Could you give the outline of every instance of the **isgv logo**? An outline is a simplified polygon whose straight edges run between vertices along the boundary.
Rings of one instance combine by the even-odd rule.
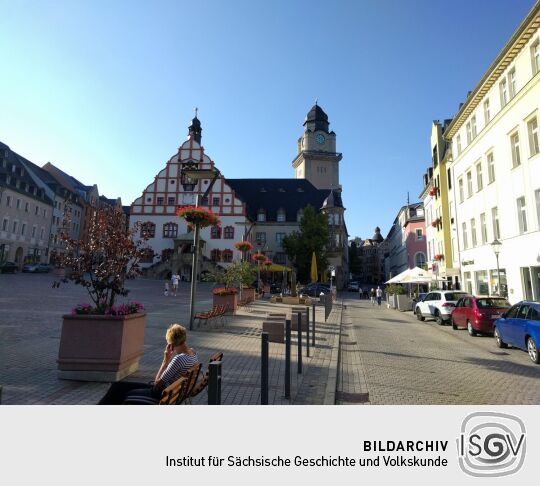
[[[467,416],[462,423],[460,436],[457,441],[459,465],[466,474],[477,477],[497,477],[509,475],[518,471],[524,463],[526,448],[526,436],[524,422],[516,416],[494,412],[476,412]]]

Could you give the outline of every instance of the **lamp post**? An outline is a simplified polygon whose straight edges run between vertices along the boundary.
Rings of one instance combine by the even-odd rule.
[[[221,172],[215,167],[208,169],[199,169],[197,164],[193,161],[189,161],[181,168],[181,175],[186,178],[195,181],[203,179],[212,179],[201,199],[206,199]],[[190,310],[189,329],[193,331],[193,327],[195,308],[195,300],[198,269],[198,257],[200,241],[200,229],[199,224],[195,224],[194,233],[194,249],[192,261],[191,287],[190,292]],[[195,199],[195,207],[200,206],[200,194],[197,193]]]
[[[497,273],[497,292],[499,296],[503,296],[501,294],[500,271],[499,266],[499,254],[501,250],[502,244],[499,240],[495,238],[495,239],[491,244],[491,246],[494,252],[496,257]]]

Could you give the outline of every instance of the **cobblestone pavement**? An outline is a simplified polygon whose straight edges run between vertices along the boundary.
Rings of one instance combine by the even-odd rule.
[[[349,355],[350,367],[343,358],[341,365],[342,375],[349,378],[348,382],[339,384],[337,397],[340,404],[340,390],[355,393],[369,393],[365,400],[372,404],[540,404],[540,366],[532,364],[526,352],[516,349],[498,349],[490,336],[469,336],[466,330],[455,331],[449,326],[438,326],[432,319],[421,322],[410,312],[403,313],[392,309],[374,307],[367,301],[354,299],[346,295],[341,353]],[[350,343],[344,347],[345,340]]]
[[[55,277],[51,275],[16,274],[12,275],[0,275],[0,384],[3,388],[2,404],[95,404],[108,388],[109,384],[60,380],[57,376],[56,363],[61,327],[61,316],[79,303],[89,302],[85,290],[70,283],[58,289],[51,288]],[[224,351],[222,391],[222,403],[227,404],[260,404],[260,358],[262,321],[268,311],[289,310],[290,306],[274,305],[266,301],[257,301],[251,312],[243,311],[229,319],[224,327],[196,329],[188,334],[189,343],[197,350],[205,371],[209,356],[217,351]],[[312,359],[304,357],[304,375],[296,375],[296,346],[293,332],[291,388],[291,400],[284,399],[284,345],[270,343],[269,402],[273,404],[306,403],[321,404],[325,402],[327,379],[331,373],[327,367],[337,365],[336,359],[332,360],[332,346],[337,346],[337,310],[331,315],[327,324],[323,324],[323,309],[317,310],[317,320],[321,325]],[[148,381],[153,379],[162,357],[165,330],[171,322],[188,323],[189,309],[189,283],[181,283],[178,297],[164,297],[162,281],[140,279],[129,283],[130,291],[129,300],[139,300],[145,304],[147,312],[144,354],[141,360],[139,371],[126,379],[132,381]],[[211,308],[211,284],[199,284],[197,296],[197,311]],[[204,392],[194,403],[205,403],[207,398]],[[318,381],[318,386],[313,386],[313,381]]]

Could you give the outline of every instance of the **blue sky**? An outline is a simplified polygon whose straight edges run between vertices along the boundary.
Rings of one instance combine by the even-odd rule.
[[[185,138],[195,105],[199,107],[205,150],[227,177],[293,177],[292,161],[305,116],[317,97],[337,135],[338,151],[342,152],[341,179],[349,234],[369,238],[378,224],[385,236],[399,208],[406,203],[408,190],[413,202],[421,191],[422,174],[430,162],[429,130],[432,120],[451,117],[535,2],[531,0],[443,0],[273,1],[58,1],[0,1],[0,140],[22,155],[41,165],[50,161],[87,184],[97,183],[101,193],[131,203],[153,178]]]

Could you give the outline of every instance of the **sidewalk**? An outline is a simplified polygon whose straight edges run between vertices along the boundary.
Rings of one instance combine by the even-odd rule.
[[[61,325],[61,315],[76,303],[87,301],[83,289],[70,285],[58,292],[50,287],[54,277],[45,275],[6,275],[6,291],[0,297],[0,304],[6,311],[0,319],[0,385],[3,385],[2,404],[96,404],[110,385],[103,383],[64,381],[58,379],[56,365]],[[225,327],[196,329],[188,333],[189,344],[196,349],[203,364],[202,372],[206,371],[209,357],[217,351],[223,351],[222,404],[260,404],[260,363],[262,322],[268,312],[290,311],[290,306],[270,303],[264,300],[255,303],[251,312],[240,310],[237,315],[230,317]],[[291,368],[291,400],[284,399],[285,344],[270,343],[269,404],[314,404],[333,403],[337,373],[337,352],[341,306],[337,304],[325,325],[323,307],[316,307],[317,335],[316,348],[311,350],[311,359],[303,355],[304,371],[303,375],[297,375],[296,332],[293,336]],[[187,326],[189,311],[189,284],[182,284],[177,298],[163,298],[162,281],[141,279],[131,282],[130,300],[139,300],[145,303],[147,314],[144,353],[138,371],[125,380],[146,382],[153,379],[162,359],[165,330],[171,322],[179,322]],[[197,295],[197,310],[203,310],[211,307],[210,285],[200,284]],[[206,403],[207,395],[205,391],[194,403]],[[32,282],[36,288],[28,289],[28,282]],[[35,294],[41,295],[36,307]]]

